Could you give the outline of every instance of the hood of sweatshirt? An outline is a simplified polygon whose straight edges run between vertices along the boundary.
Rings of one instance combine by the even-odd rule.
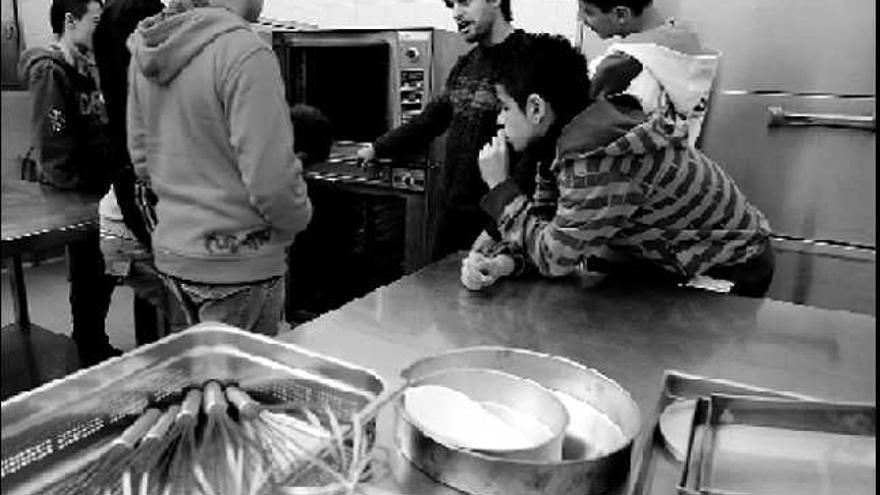
[[[166,85],[172,81],[190,61],[219,36],[235,30],[251,30],[250,26],[243,18],[232,12],[220,7],[202,7],[182,11],[167,9],[158,15],[142,20],[128,40],[128,47],[132,55],[132,61],[146,78],[160,85]]]
[[[18,74],[21,81],[28,82],[34,70],[48,62],[62,66],[67,65],[75,68],[84,75],[92,77],[97,81],[97,70],[92,54],[75,49],[68,51],[59,43],[54,43],[46,47],[36,47],[25,50],[21,56],[18,67]]]
[[[689,113],[702,107],[702,103],[708,96],[718,67],[720,54],[701,45],[695,32],[685,24],[676,22],[669,22],[659,27],[642,33],[630,35],[609,47],[610,52],[616,51],[624,53],[638,60],[666,91],[672,103],[680,112]]]
[[[635,127],[642,124],[647,120],[647,115],[642,111],[638,102],[629,95],[614,95],[598,99],[587,107],[567,124],[562,129],[556,145],[556,155],[561,158],[566,158],[589,153],[602,149],[624,136]]]
[[[33,70],[43,63],[50,62],[60,64],[65,64],[66,62],[64,55],[60,48],[54,45],[49,47],[37,47],[28,49],[22,53],[18,66],[18,73],[20,80],[26,83],[31,79],[30,77]]]

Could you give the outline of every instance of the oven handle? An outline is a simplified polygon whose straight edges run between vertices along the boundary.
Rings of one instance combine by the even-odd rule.
[[[835,114],[825,114],[797,113],[787,112],[780,106],[768,106],[768,127],[795,126],[817,126],[838,127],[870,130],[875,132],[876,122],[876,113],[870,116]]]

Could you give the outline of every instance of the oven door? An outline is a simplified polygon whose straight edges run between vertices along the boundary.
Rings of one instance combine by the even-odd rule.
[[[399,72],[396,68],[399,55],[397,31],[334,30],[280,33],[276,34],[276,48],[285,82],[288,102],[292,104],[303,103],[319,108],[333,122],[334,138],[339,141],[370,142],[400,123],[400,110],[395,103],[399,98]]]

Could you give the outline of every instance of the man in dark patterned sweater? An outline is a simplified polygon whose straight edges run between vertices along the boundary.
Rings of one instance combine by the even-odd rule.
[[[528,37],[526,33],[511,26],[512,17],[509,0],[445,0],[447,6],[453,9],[454,19],[464,40],[476,46],[459,58],[449,74],[443,91],[427,105],[423,112],[408,122],[378,138],[372,145],[360,150],[359,157],[367,162],[376,157],[395,157],[422,149],[448,129],[443,179],[445,197],[437,237],[433,240],[435,258],[454,251],[469,248],[487,223],[487,216],[479,210],[479,200],[487,190],[479,175],[477,157],[479,150],[495,133],[499,105],[495,92],[493,76],[495,60],[511,58],[503,55],[519,46]]]

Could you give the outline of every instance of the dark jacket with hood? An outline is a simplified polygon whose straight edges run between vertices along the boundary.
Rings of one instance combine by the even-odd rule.
[[[150,248],[150,235],[144,218],[137,206],[135,196],[135,179],[127,149],[126,124],[127,74],[130,60],[130,54],[126,45],[126,41],[141,20],[159,13],[164,9],[161,0],[114,0],[106,4],[101,14],[101,18],[94,32],[94,44],[95,60],[100,76],[101,90],[105,99],[109,123],[108,133],[114,152],[118,156],[121,170],[113,185],[115,196],[126,226],[144,247]]]
[[[32,144],[35,148],[41,181],[60,189],[99,194],[105,194],[118,169],[107,134],[107,113],[98,82],[97,71],[90,56],[73,51],[67,55],[61,45],[54,44],[46,48],[38,47],[24,51],[19,67],[21,80],[26,81],[33,98],[33,107],[30,124]]]

